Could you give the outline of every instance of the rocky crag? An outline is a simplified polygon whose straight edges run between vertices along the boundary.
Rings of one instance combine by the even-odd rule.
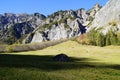
[[[11,44],[15,42],[19,39],[23,37],[33,31],[37,26],[41,24],[46,17],[43,15],[38,13],[30,14],[32,15],[26,14],[16,14],[10,13],[6,13],[2,15],[1,13],[0,18],[0,37],[1,43],[4,43]]]
[[[96,4],[93,8],[88,11],[84,11],[86,10],[82,8],[80,9],[75,11],[71,10],[65,11],[59,11],[54,13],[46,18],[42,24],[35,29],[32,33],[27,36],[27,38],[22,42],[25,43],[31,43],[38,42],[47,41],[51,40],[50,41],[62,39],[67,38],[75,37],[86,32],[86,26],[92,21],[91,18],[94,19],[94,16],[97,12],[98,11],[102,8],[101,7],[99,4]]]
[[[95,18],[88,29],[88,32],[93,29],[100,30],[102,33],[107,34],[109,30],[113,30],[114,32],[119,31],[120,31],[120,4],[119,6],[120,2],[119,0],[109,0],[104,7],[100,9],[101,10],[96,13]]]

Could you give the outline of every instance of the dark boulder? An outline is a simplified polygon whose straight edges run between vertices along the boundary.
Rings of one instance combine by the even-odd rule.
[[[69,60],[69,57],[65,54],[59,54],[55,56],[54,55],[53,60],[57,61],[64,62],[65,62]]]

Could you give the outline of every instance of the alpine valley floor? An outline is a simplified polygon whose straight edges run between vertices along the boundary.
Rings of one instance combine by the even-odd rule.
[[[46,48],[42,50],[32,51],[25,52],[11,53],[6,53],[0,54],[0,80],[120,80],[120,46],[113,46],[101,47],[86,45],[82,45],[77,43],[77,42],[69,40],[69,41],[53,46]],[[51,58],[56,55],[61,53],[63,53],[69,56],[70,60],[69,62],[59,62],[55,61]]]

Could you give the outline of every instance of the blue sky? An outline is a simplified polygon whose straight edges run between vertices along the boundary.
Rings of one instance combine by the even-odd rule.
[[[97,2],[101,4],[101,5],[105,5],[108,0],[0,0],[0,14],[7,13],[27,13],[31,14],[35,12],[38,12],[43,14],[46,15],[52,14],[52,13],[57,11],[60,10],[71,10],[69,9],[76,10],[81,8],[85,8],[87,10],[89,9],[97,3]]]

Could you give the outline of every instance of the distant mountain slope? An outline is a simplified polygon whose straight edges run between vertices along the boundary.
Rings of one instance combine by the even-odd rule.
[[[0,40],[5,43],[10,44],[11,44],[15,42],[19,39],[25,35],[30,33],[31,32],[40,24],[41,24],[41,23],[46,17],[43,15],[38,13],[30,14],[32,15],[26,14],[16,14],[10,13],[6,13],[2,15],[0,15]]]

